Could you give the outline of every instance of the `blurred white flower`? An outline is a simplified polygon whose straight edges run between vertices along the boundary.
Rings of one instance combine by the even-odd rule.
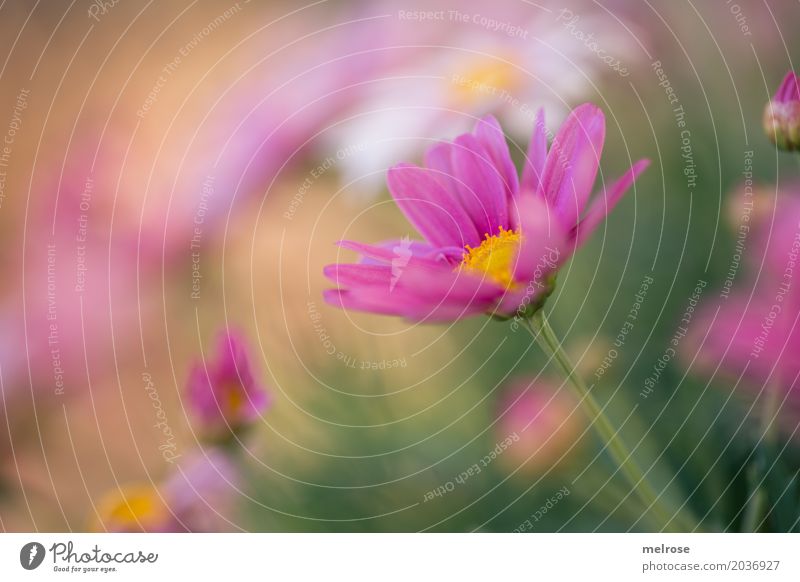
[[[491,113],[497,116],[515,142],[526,143],[537,109],[544,108],[551,127],[558,127],[571,105],[593,91],[595,80],[602,75],[626,75],[642,53],[635,36],[618,33],[623,26],[610,15],[587,7],[570,9],[523,6],[519,8],[487,8],[484,3],[469,2],[456,8],[439,9],[437,25],[439,33],[434,42],[417,47],[413,62],[407,61],[386,72],[384,78],[370,84],[351,116],[332,126],[325,136],[328,150],[333,151],[345,144],[360,144],[359,152],[345,158],[338,166],[344,184],[360,182],[358,190],[373,193],[383,184],[386,169],[397,162],[414,158],[430,144],[431,137],[448,138],[468,131],[478,117]]]

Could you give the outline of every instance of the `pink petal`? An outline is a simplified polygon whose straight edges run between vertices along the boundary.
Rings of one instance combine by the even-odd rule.
[[[323,274],[334,283],[341,287],[345,287],[369,285],[378,285],[389,286],[392,275],[392,268],[388,265],[352,264],[332,264],[324,267]]]
[[[536,303],[549,288],[546,281],[542,281],[540,285],[536,283],[529,283],[516,289],[509,289],[497,303],[493,313],[499,315],[507,317],[512,317],[516,315],[524,316],[527,307]]]
[[[537,113],[534,125],[534,129],[528,149],[526,159],[523,165],[521,187],[522,191],[535,192],[541,192],[541,182],[547,155],[547,142],[546,129],[544,115],[544,110],[540,109]]]
[[[447,299],[470,300],[474,299],[485,300],[491,300],[501,295],[503,290],[495,281],[487,277],[482,277],[447,266],[435,268],[421,264],[409,264],[398,276],[396,280],[396,288],[403,289],[411,289],[415,295],[434,299],[438,301]]]
[[[800,100],[800,83],[797,76],[794,71],[789,71],[784,78],[775,95],[775,101],[781,102],[794,101]]]
[[[523,308],[523,301],[527,304],[535,302],[541,295],[544,289],[536,286],[530,287],[530,289],[527,285],[515,290],[508,290],[498,302],[494,310],[495,314],[503,316],[512,316],[520,310],[521,305]]]
[[[504,289],[488,278],[481,278],[440,263],[432,265],[421,261],[412,261],[405,265],[394,266],[356,265],[333,265],[326,267],[325,274],[339,283],[352,286],[348,289],[325,292],[326,301],[340,307],[393,315],[400,315],[410,319],[457,319],[467,314],[489,310],[503,293]]]
[[[501,127],[495,118],[490,115],[481,119],[477,124],[474,133],[491,159],[494,166],[497,170],[504,185],[506,196],[509,200],[517,195],[519,187],[517,172],[510,155],[508,145]]]
[[[442,142],[430,148],[425,152],[424,161],[426,167],[432,170],[431,174],[454,198],[458,198],[459,194],[456,182],[457,179],[453,171],[451,151],[453,146],[450,143]]]
[[[454,161],[459,154],[460,147],[452,143],[443,142],[426,151],[425,162],[431,173],[461,205],[474,224],[481,239],[491,226],[490,214],[480,192],[475,191],[470,183],[466,183],[464,174],[455,167]]]
[[[396,301],[387,301],[385,295],[377,295],[373,296],[365,293],[357,294],[352,290],[333,289],[323,290],[323,299],[330,305],[344,309],[396,316],[403,316],[405,313],[406,306],[398,304]]]
[[[453,199],[436,179],[432,177],[430,171],[408,164],[399,164],[389,170],[387,180],[390,191],[400,209],[428,242],[436,246],[461,246],[479,244],[480,237],[472,221],[458,201]]]
[[[456,138],[452,152],[452,162],[455,173],[459,179],[457,184],[465,207],[470,203],[470,214],[474,221],[480,235],[497,233],[500,227],[509,228],[508,215],[508,202],[500,172],[494,165],[478,139],[471,134],[465,134]]]
[[[544,285],[544,279],[568,259],[567,232],[544,200],[531,194],[521,197],[517,207],[522,236],[513,274],[515,280],[523,284]]]
[[[578,221],[589,197],[597,173],[605,135],[605,124],[603,112],[593,104],[588,103],[575,108],[562,125],[547,156],[542,181],[544,196],[561,218],[565,226],[572,228]]]
[[[420,309],[409,314],[405,317],[411,320],[430,323],[453,321],[467,317],[484,313],[490,308],[490,304],[486,304],[478,302],[472,302],[468,304],[448,303],[441,303],[425,309]]]
[[[594,200],[585,216],[576,227],[576,246],[581,245],[594,231],[616,205],[642,172],[649,166],[650,162],[647,158],[638,161],[621,177],[608,188],[603,190],[603,194]]]
[[[377,261],[388,263],[397,258],[398,254],[392,247],[387,247],[383,245],[372,245],[355,241],[342,240],[337,243],[340,247],[355,251],[364,257]],[[434,256],[427,257],[415,255],[412,252],[413,259],[427,262],[433,265],[438,264]],[[430,248],[435,249],[435,246]]]
[[[411,256],[424,259],[430,259],[452,263],[455,257],[455,262],[459,262],[464,253],[464,249],[460,247],[434,247],[425,242],[405,238],[403,239],[392,239],[377,243],[375,246],[388,250],[392,252],[392,261],[399,259],[405,256]],[[386,260],[363,257],[359,263],[366,265],[386,265]]]
[[[431,298],[419,297],[409,294],[390,294],[375,288],[360,288],[352,290],[329,290],[324,292],[324,300],[332,305],[345,309],[363,311],[374,313],[404,317],[408,319],[422,321],[451,321],[486,311],[492,304],[488,301],[470,301],[447,298],[437,300]]]

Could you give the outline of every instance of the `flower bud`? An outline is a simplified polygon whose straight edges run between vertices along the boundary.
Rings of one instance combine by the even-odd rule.
[[[766,106],[763,118],[763,124],[766,135],[779,149],[790,151],[800,151],[800,86],[798,82],[798,77],[793,71],[789,71],[785,77],[774,97]]]
[[[502,456],[502,463],[509,471],[524,476],[541,474],[571,456],[576,442],[579,438],[577,402],[568,389],[544,379],[533,380],[525,376],[511,381],[499,399],[497,430],[497,438],[511,435],[515,442]]]

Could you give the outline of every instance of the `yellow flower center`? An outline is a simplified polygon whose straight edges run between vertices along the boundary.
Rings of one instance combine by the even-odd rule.
[[[247,401],[245,396],[243,387],[239,383],[233,382],[225,386],[224,395],[225,400],[223,410],[227,417],[231,420],[236,420],[242,411]]]
[[[472,248],[467,244],[460,268],[482,276],[486,276],[507,288],[513,288],[515,284],[512,271],[521,239],[521,233],[517,230],[507,230],[500,226],[500,232],[495,235],[486,234],[484,239],[478,247]]]
[[[99,527],[93,528],[99,531],[105,530],[117,532],[128,532],[154,529],[159,527],[166,519],[167,511],[156,490],[151,487],[143,485],[123,488],[122,491],[113,491],[98,504],[98,512],[100,520]]]
[[[460,73],[453,76],[454,92],[454,97],[457,103],[468,105],[484,101],[488,98],[501,95],[503,92],[510,93],[517,88],[521,79],[519,72],[511,63],[495,58],[478,58]]]

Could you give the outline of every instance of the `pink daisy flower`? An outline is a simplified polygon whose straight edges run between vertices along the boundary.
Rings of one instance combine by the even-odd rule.
[[[193,410],[202,432],[215,437],[225,437],[230,431],[235,432],[256,421],[270,401],[267,391],[257,380],[250,363],[243,338],[237,333],[231,330],[226,330],[219,335],[214,356],[196,363],[190,371],[187,391],[190,406]]]
[[[482,313],[506,317],[532,315],[553,289],[553,277],[559,268],[591,234],[650,162],[641,159],[589,205],[605,137],[605,116],[596,106],[586,103],[572,111],[560,129],[548,151],[543,112],[538,114],[521,177],[517,176],[504,135],[497,121],[491,115],[479,120],[473,132],[433,146],[425,153],[425,168],[403,163],[388,170],[388,187],[398,206],[425,241],[390,241],[375,245],[341,240],[340,246],[358,252],[363,258],[359,264],[335,264],[326,266],[323,273],[340,287],[325,292],[326,302],[343,308],[405,317],[412,320],[445,321]]]

